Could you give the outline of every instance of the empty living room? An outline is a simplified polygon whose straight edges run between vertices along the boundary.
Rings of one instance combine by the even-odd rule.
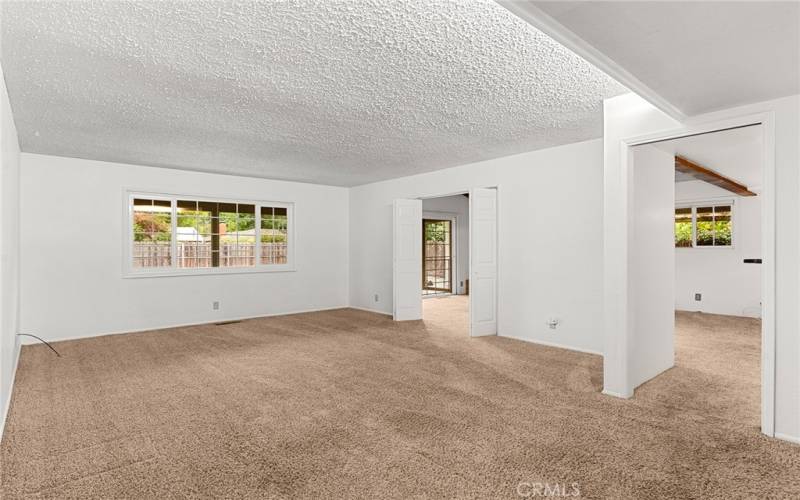
[[[777,1],[283,0],[0,0],[0,499],[52,498],[582,498],[607,499],[800,498],[800,0]]]

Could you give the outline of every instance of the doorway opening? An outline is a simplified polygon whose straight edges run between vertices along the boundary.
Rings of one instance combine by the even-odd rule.
[[[635,397],[654,397],[674,399],[677,406],[703,407],[710,415],[771,434],[774,430],[774,158],[770,152],[771,123],[768,117],[749,117],[731,125],[679,132],[641,140],[626,141],[627,159],[622,166],[629,173],[630,207],[628,285],[631,312],[628,337],[628,388],[637,388]]]
[[[422,317],[426,322],[446,328],[464,332],[469,332],[469,301],[467,296],[469,253],[469,194],[465,193],[446,196],[422,199],[423,216],[422,225],[422,278],[421,291],[423,298]]]
[[[763,125],[745,127],[659,142],[652,145],[675,158],[674,198],[675,202],[675,363],[677,367],[694,370],[705,379],[709,411],[722,418],[757,428],[760,416],[761,314],[761,268],[762,256],[761,189],[763,173]]]
[[[462,303],[460,316],[465,319],[470,337],[498,335],[498,270],[499,264],[498,245],[498,218],[499,186],[488,188],[473,188],[467,193],[425,197],[395,199],[393,205],[393,317],[395,321],[423,320],[423,302],[440,301],[451,299],[451,303]],[[423,259],[427,243],[431,244],[429,263]],[[428,219],[431,223],[423,225],[423,219]]]

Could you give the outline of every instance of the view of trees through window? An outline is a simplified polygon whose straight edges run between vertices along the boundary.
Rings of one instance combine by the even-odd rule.
[[[697,246],[731,246],[731,206],[707,206],[707,207],[696,207],[696,242]]]
[[[707,205],[675,208],[675,247],[726,247],[732,245],[732,205]]]
[[[251,266],[255,265],[255,205],[188,200],[176,200],[178,256],[178,268]]]
[[[174,265],[180,268],[244,267],[256,265],[256,255],[260,252],[260,264],[287,264],[288,211],[286,207],[259,206],[251,203],[217,202],[184,199],[168,200],[133,198],[133,266],[138,268],[159,267],[169,267]],[[176,218],[173,231],[173,213]],[[260,242],[256,243],[259,232]]]
[[[167,200],[139,199],[133,199],[133,232],[134,248],[133,263],[134,267],[159,267],[171,265],[172,214],[171,201]]]
[[[286,249],[288,230],[288,215],[286,207],[267,207],[261,207],[261,260],[261,264],[282,264],[286,263]]]
[[[685,208],[676,208],[675,213],[675,247],[693,247],[693,227],[692,220],[693,216],[691,207]]]

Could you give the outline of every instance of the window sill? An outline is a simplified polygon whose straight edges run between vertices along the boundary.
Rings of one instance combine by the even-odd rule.
[[[123,273],[123,279],[153,278],[164,277],[203,276],[216,275],[251,274],[270,273],[296,272],[296,268],[291,265],[278,265],[274,266],[261,266],[250,268],[209,268],[178,270],[180,269],[166,269],[142,271],[134,271],[128,270]]]
[[[675,247],[676,251],[685,251],[700,250],[704,251],[709,250],[734,250],[736,246],[697,246],[695,247]]]

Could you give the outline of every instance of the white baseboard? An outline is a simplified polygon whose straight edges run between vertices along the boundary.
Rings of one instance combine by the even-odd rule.
[[[375,309],[368,308],[364,307],[350,306],[348,308],[362,311],[374,313],[391,317],[394,316],[390,313],[389,313]]]
[[[745,310],[740,313],[722,312],[716,312],[703,310],[693,309],[681,309],[677,307],[675,309],[676,312],[689,313],[699,313],[718,316],[725,316],[739,318],[762,319],[760,311],[756,313],[750,314],[745,314]]]
[[[249,320],[262,318],[319,312],[348,308],[349,306],[343,305],[330,307],[283,312],[249,316],[219,318],[212,321],[204,321],[143,328],[137,329],[115,331],[79,336],[68,337],[50,340],[45,337],[42,337],[50,343],[54,343],[73,340],[77,340],[104,336],[134,333],[141,333],[176,328],[205,325],[228,322]],[[38,340],[27,337],[23,337],[23,345],[30,345],[39,343]]]
[[[800,444],[800,437],[792,436],[780,433],[775,433],[774,437],[777,439],[785,441],[796,444]]]
[[[0,411],[0,442],[3,436],[13,393],[14,386],[21,348],[21,343],[17,341],[18,337],[15,337],[15,350],[13,366],[11,373],[11,380],[9,386],[9,391],[8,396],[4,402],[3,400],[3,407]]]
[[[630,399],[632,396],[632,394],[628,395],[604,389],[602,392],[602,394],[609,396],[618,398],[623,399]]]
[[[495,336],[501,336],[503,335],[499,335],[496,331],[491,333],[484,333],[474,334],[470,333],[469,337],[472,338],[477,338]],[[524,340],[522,339],[514,339],[517,340]]]
[[[597,351],[582,348],[578,348],[566,345],[546,341],[536,340],[510,335],[499,334],[500,337],[504,337],[531,343],[545,346],[563,349],[589,354],[603,356],[603,354]]]

